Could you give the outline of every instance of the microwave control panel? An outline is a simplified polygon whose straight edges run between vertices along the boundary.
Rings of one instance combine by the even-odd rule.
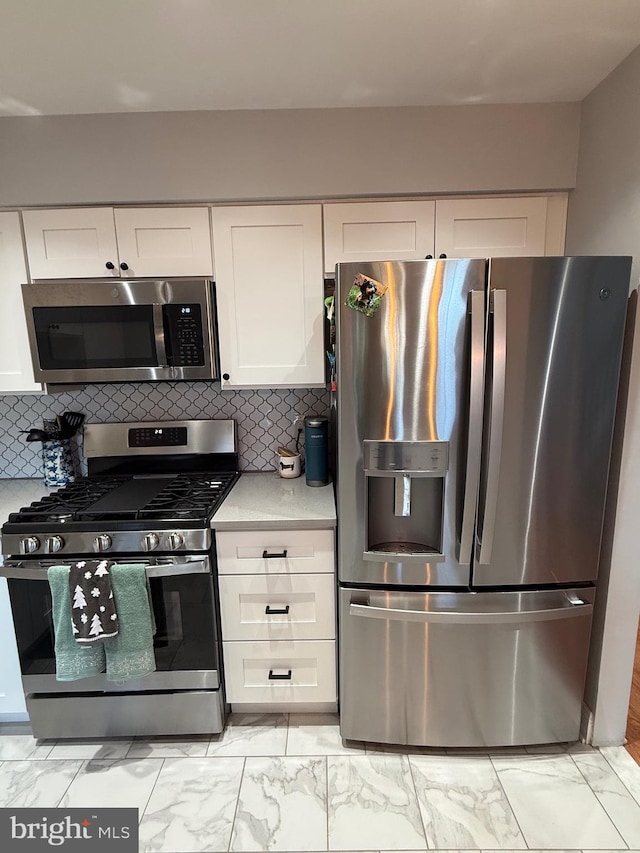
[[[185,366],[200,366],[205,364],[204,344],[202,329],[202,313],[200,304],[176,304],[172,303],[163,306],[163,313],[166,337],[167,358],[170,365],[180,367]]]

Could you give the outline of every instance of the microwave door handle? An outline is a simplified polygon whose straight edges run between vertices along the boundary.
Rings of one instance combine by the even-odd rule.
[[[469,295],[470,331],[470,374],[468,428],[468,435],[464,497],[458,561],[466,565],[471,562],[481,463],[483,404],[483,390],[485,363],[485,345],[484,338],[485,321],[484,314],[485,302],[484,291],[474,289]]]
[[[492,290],[490,308],[494,316],[493,325],[493,356],[490,431],[488,454],[486,492],[480,550],[479,563],[485,565],[491,562],[496,519],[500,473],[504,420],[506,383],[507,313],[507,294],[505,290]]]
[[[155,342],[157,359],[159,368],[168,366],[168,362],[165,341],[165,334],[163,308],[162,304],[154,303],[152,307],[153,311],[153,318]]]

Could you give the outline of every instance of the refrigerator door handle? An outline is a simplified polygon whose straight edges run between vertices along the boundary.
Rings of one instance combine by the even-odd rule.
[[[423,611],[387,608],[355,603],[349,604],[349,614],[353,616],[386,620],[409,622],[417,622],[437,624],[465,624],[469,625],[492,624],[526,623],[557,620],[583,616],[593,611],[593,606],[590,602],[577,601],[569,606],[523,611],[473,612],[455,611]]]
[[[491,560],[497,509],[503,435],[506,381],[507,294],[505,290],[492,290],[490,296],[490,310],[493,314],[493,350],[491,407],[486,490],[479,560],[479,564],[489,564]]]
[[[481,461],[483,402],[483,389],[485,362],[484,351],[484,313],[485,299],[484,292],[480,290],[472,290],[469,297],[470,307],[470,375],[469,404],[469,419],[464,499],[458,559],[459,563],[471,563],[473,540]]]

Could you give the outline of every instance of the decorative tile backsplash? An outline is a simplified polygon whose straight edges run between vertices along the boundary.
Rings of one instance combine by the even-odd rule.
[[[294,446],[298,425],[295,419],[311,414],[329,414],[330,393],[323,389],[270,389],[221,392],[219,385],[209,382],[180,382],[88,385],[79,390],[53,395],[0,396],[0,478],[42,476],[41,443],[26,443],[22,432],[34,427],[41,429],[43,418],[50,418],[67,410],[84,412],[87,422],[103,422],[221,418],[235,418],[238,425],[240,468],[244,471],[274,470],[277,446]],[[86,473],[80,446],[74,448],[79,472]]]

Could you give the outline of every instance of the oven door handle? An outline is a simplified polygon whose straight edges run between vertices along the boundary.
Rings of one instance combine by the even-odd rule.
[[[147,564],[146,569],[148,578],[182,576],[193,574],[210,574],[211,567],[210,558],[204,557],[186,562]],[[35,561],[26,564],[22,561],[13,565],[11,563],[0,566],[0,576],[9,579],[47,580],[47,571],[50,566],[57,565],[66,565],[65,561],[60,560],[56,562],[52,561],[45,564]],[[128,560],[126,564],[134,564],[136,560]],[[145,561],[136,561],[140,563]]]

